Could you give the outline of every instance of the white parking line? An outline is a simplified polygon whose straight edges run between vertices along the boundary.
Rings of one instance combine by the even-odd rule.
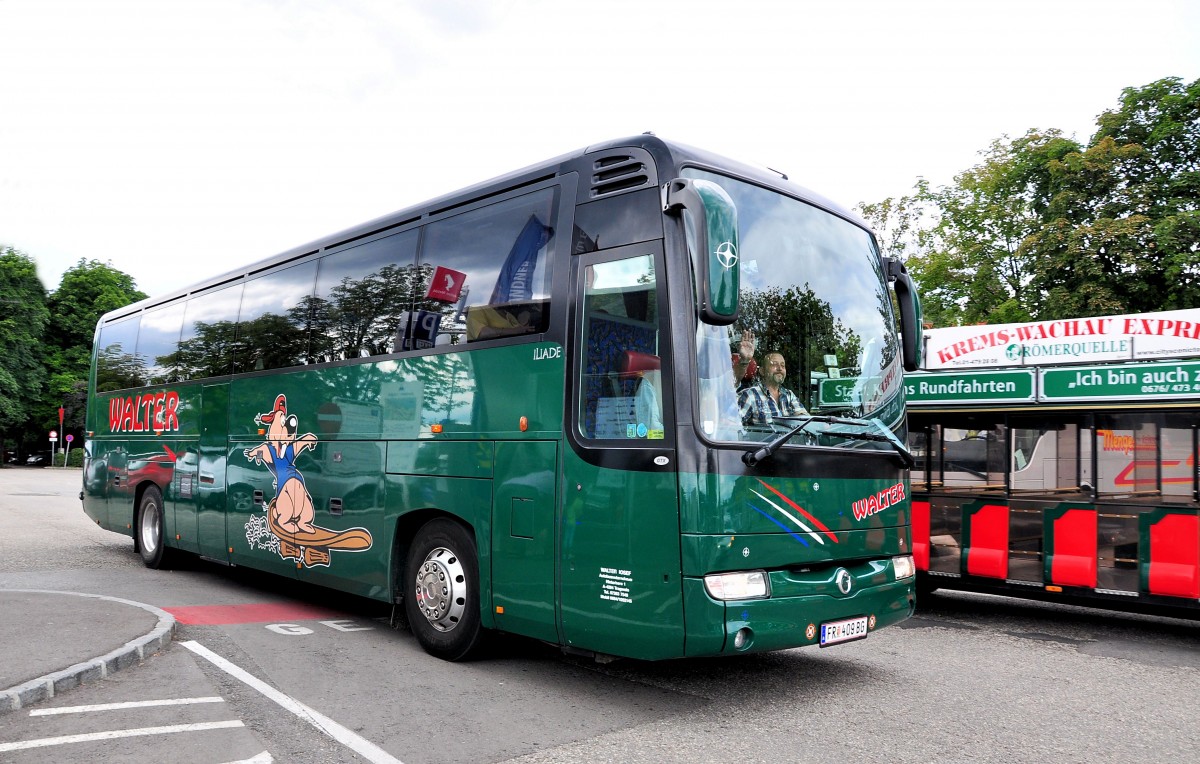
[[[265,751],[249,759],[227,762],[224,764],[273,764],[274,760],[268,751]]]
[[[239,720],[224,721],[119,730],[38,739],[8,743],[0,743],[0,752],[23,750],[68,744],[133,737],[243,727],[243,722]]]
[[[375,764],[403,764],[398,760],[374,744],[338,723],[260,680],[241,668],[195,641],[185,641],[178,644],[209,661],[229,674],[245,683],[279,705]]]
[[[43,716],[104,711],[163,706],[225,702],[222,697],[199,697],[197,698],[165,699],[76,706],[30,710],[29,716]]]

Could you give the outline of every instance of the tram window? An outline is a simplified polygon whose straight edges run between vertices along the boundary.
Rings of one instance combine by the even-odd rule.
[[[944,427],[941,431],[941,451],[943,480],[946,487],[1003,488],[1005,465],[1004,445],[1006,441],[1006,434],[1004,425],[997,424],[989,426],[974,425],[970,428]]]

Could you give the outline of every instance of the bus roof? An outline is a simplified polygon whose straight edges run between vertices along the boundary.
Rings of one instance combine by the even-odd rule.
[[[171,302],[334,247],[390,229],[418,222],[488,197],[580,169],[580,159],[593,153],[620,148],[639,148],[649,152],[662,172],[674,173],[685,165],[727,172],[814,205],[870,231],[869,226],[858,216],[844,207],[789,180],[786,175],[766,167],[743,163],[720,155],[675,142],[670,142],[649,133],[591,145],[401,209],[274,255],[251,262],[245,266],[207,278],[184,287],[119,308],[102,316],[100,323],[131,315],[146,309]]]

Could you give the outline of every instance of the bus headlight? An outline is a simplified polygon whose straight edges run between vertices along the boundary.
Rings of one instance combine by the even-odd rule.
[[[704,580],[707,592],[713,598],[721,601],[768,597],[769,592],[766,573],[762,571],[749,571],[706,575]]]
[[[893,557],[893,565],[896,579],[898,580],[911,577],[915,575],[915,566],[913,556],[909,555]]]

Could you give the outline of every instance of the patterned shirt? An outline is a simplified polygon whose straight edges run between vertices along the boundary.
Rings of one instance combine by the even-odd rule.
[[[747,425],[758,424],[770,424],[775,417],[804,416],[808,413],[794,393],[785,388],[780,387],[778,403],[774,400],[764,386],[757,384],[741,389],[738,396],[739,407],[743,423]]]

